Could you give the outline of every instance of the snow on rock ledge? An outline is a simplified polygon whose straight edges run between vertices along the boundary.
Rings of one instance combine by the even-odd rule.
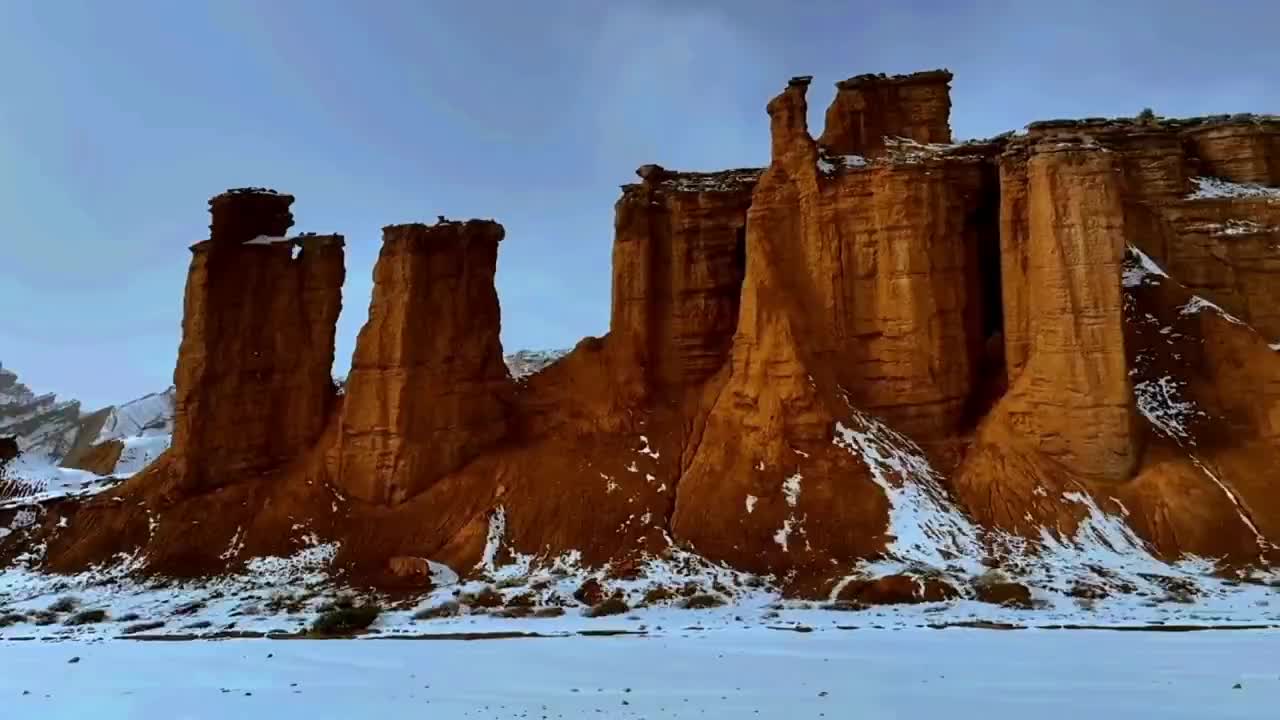
[[[1263,198],[1280,200],[1280,188],[1250,183],[1239,183],[1212,177],[1196,177],[1191,179],[1197,188],[1186,197],[1193,200],[1227,198]]]

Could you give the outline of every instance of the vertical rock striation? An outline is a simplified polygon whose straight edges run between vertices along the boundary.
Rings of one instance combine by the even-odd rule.
[[[615,241],[613,253],[613,302],[610,326],[611,342],[634,366],[643,390],[696,385],[720,369],[726,361],[737,324],[739,302],[746,261],[746,216],[759,170],[748,169],[711,173],[676,173],[651,164],[638,170],[644,183],[626,186],[615,208]]]
[[[1280,118],[1244,116],[1209,121],[1191,128],[1185,133],[1199,162],[1200,174],[1230,180],[1235,182],[1280,185]]]
[[[374,289],[368,319],[357,340],[342,413],[337,473],[338,483],[355,497],[381,504],[395,504],[420,493],[500,440],[506,432],[511,380],[501,354],[499,305],[494,283],[498,245],[505,233],[501,225],[491,221],[442,222],[436,225],[410,224],[385,227],[383,246],[374,271]]]
[[[835,155],[880,155],[885,149],[885,137],[899,137],[925,144],[951,142],[949,115],[951,104],[949,90],[952,74],[944,69],[891,76],[870,74],[856,76],[837,83],[837,96],[826,112],[825,130],[817,142]]]
[[[1029,531],[1043,524],[1060,527],[1075,510],[1060,501],[1041,502],[1074,481],[1120,483],[1130,478],[1138,462],[1138,438],[1134,429],[1134,404],[1125,349],[1121,272],[1127,240],[1123,196],[1123,173],[1117,155],[1089,142],[1067,142],[1060,138],[1046,142],[1024,141],[1011,146],[1002,159],[1002,257],[1009,388],[983,423],[953,482],[962,502],[984,523],[1015,531]]]
[[[317,441],[337,396],[331,375],[336,321],[341,308],[341,289],[345,276],[342,236],[282,237],[293,223],[289,209],[294,197],[256,188],[225,192],[209,201],[213,217],[210,239],[196,244],[185,290],[183,333],[175,376],[176,395],[172,460],[180,483],[193,491],[207,490],[275,469],[302,456]]]

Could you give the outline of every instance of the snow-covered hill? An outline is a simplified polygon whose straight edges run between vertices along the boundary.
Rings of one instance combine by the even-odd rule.
[[[75,401],[60,402],[54,393],[38,394],[22,383],[17,373],[0,364],[0,436],[16,438],[19,448],[25,455],[47,462],[58,462],[75,442],[80,418],[80,404]]]

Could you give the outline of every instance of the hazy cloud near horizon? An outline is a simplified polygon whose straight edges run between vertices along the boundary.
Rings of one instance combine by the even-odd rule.
[[[179,336],[188,245],[207,234],[206,198],[230,186],[267,185],[295,194],[296,229],[344,233],[348,240],[348,274],[335,371],[344,373],[366,309],[382,225],[435,217],[495,217],[507,227],[498,275],[506,348],[559,347],[607,330],[613,202],[637,166],[651,161],[684,170],[761,165],[769,157],[765,104],[793,74],[813,74],[811,129],[817,135],[833,81],[855,74],[949,67],[954,72],[952,125],[959,138],[987,136],[1043,118],[1134,114],[1147,105],[1164,115],[1280,111],[1280,47],[1273,41],[1280,5],[1266,0],[1233,2],[952,2],[946,1],[777,3],[754,0],[498,3],[314,0],[102,3],[95,0],[0,1],[0,356],[35,388],[80,398],[90,408],[127,399],[170,385]]]

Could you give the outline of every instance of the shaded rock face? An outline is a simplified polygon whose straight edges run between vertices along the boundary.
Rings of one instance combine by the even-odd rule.
[[[835,155],[877,155],[885,150],[885,137],[900,137],[926,144],[951,142],[949,85],[953,75],[943,69],[896,76],[861,75],[837,83],[837,96],[826,112],[825,130],[817,142]]]
[[[397,503],[428,488],[435,481],[456,469],[505,436],[512,383],[502,355],[498,298],[494,286],[498,245],[504,234],[502,226],[492,221],[473,220],[432,225],[412,224],[385,227],[383,247],[374,271],[374,289],[367,322],[359,334],[348,380],[341,422],[337,474],[339,484],[354,496],[377,503]]]
[[[615,207],[615,240],[613,254],[613,300],[610,327],[611,339],[633,359],[642,389],[681,387],[699,383],[724,365],[736,329],[741,289],[746,267],[746,217],[759,171],[743,170],[714,174],[668,173],[658,166],[646,166],[637,171],[645,179],[642,184],[627,186]]]
[[[176,395],[172,458],[183,486],[204,491],[282,466],[310,450],[326,423],[336,397],[331,373],[336,322],[341,306],[340,290],[345,277],[342,236],[307,236],[288,242],[281,237],[293,222],[289,210],[293,197],[267,192],[230,192],[210,200],[214,218],[210,240],[195,245],[185,295],[183,333],[175,376]],[[280,242],[252,243],[258,237],[281,238]]]
[[[19,447],[15,437],[0,437],[0,480],[3,480],[5,469],[11,461],[17,457],[20,453]]]

